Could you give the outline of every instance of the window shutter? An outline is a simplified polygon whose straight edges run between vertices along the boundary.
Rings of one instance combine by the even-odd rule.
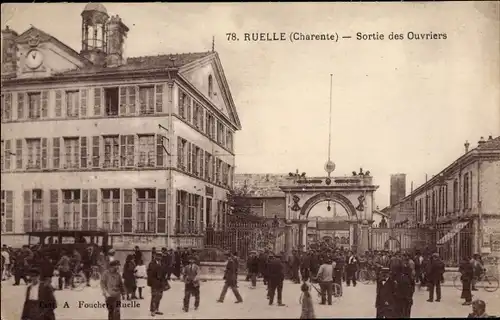
[[[32,231],[32,217],[31,202],[32,204],[31,195],[32,190],[24,190],[23,194],[24,204],[24,232],[27,232]]]
[[[186,158],[187,162],[187,172],[191,173],[192,171],[192,154],[191,152],[192,148],[192,144],[189,142],[187,142],[187,160]]]
[[[48,117],[48,113],[49,95],[49,91],[44,91],[43,90],[41,100],[42,98],[41,109],[41,113],[42,118],[46,118]]]
[[[62,90],[56,90],[55,93],[55,117],[57,118],[62,117]]]
[[[18,101],[17,108],[17,118],[20,120],[24,119],[25,115],[25,94],[24,92],[20,92],[18,93],[17,94],[17,103]]]
[[[4,163],[4,167],[1,169],[9,170],[11,169],[11,165],[12,147],[12,141],[10,140],[5,140],[4,152],[5,153],[1,155],[3,160],[5,157]]]
[[[203,179],[204,179],[206,175],[205,174],[205,154],[204,150],[200,149],[200,153],[199,166],[199,176]]]
[[[87,137],[80,137],[80,156],[81,168],[87,168],[88,166],[88,152]]]
[[[97,87],[95,88],[94,89],[94,116],[99,116],[101,115],[102,105],[102,88]]]
[[[41,145],[41,168],[43,169],[47,169],[48,165],[48,159],[47,150],[48,146],[47,143],[47,138],[42,138]]]
[[[59,190],[50,190],[50,213],[49,224],[50,230],[58,230],[59,228],[59,223],[58,219],[59,215]]]
[[[123,198],[122,225],[122,232],[127,233],[129,233],[133,231],[133,190],[131,189],[123,189],[123,195],[122,200]]]
[[[100,168],[100,136],[93,136],[92,139],[92,167],[95,168]]]
[[[158,189],[157,192],[157,233],[167,233],[166,224],[166,218],[167,214],[166,213],[167,207],[166,202],[167,204],[167,194],[166,189]]]
[[[157,140],[156,149],[156,155],[157,157],[156,162],[156,166],[159,167],[164,167],[164,163],[165,151],[163,148],[163,140],[162,135],[158,135],[160,134],[156,135]]]
[[[156,109],[156,113],[162,113],[163,111],[163,97],[164,85],[162,84],[158,84],[154,87],[156,87],[155,95]]]
[[[127,87],[119,87],[119,114],[122,115],[126,115],[127,113]]]
[[[81,116],[82,118],[86,118],[88,116],[87,112],[88,98],[88,89],[80,89],[80,110]]]
[[[128,95],[127,100],[128,110],[128,114],[133,115],[137,114],[136,113],[137,95],[137,87],[135,86],[129,86],[127,90]]]
[[[21,139],[17,139],[16,142],[16,169],[23,169],[23,140]]]

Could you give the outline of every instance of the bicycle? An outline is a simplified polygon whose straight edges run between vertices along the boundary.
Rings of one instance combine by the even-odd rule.
[[[499,281],[496,277],[482,273],[479,277],[479,278],[475,283],[475,288],[481,288],[488,292],[494,292],[498,290],[499,286]],[[454,287],[458,289],[458,290],[462,290],[462,284],[461,275],[457,275],[454,279],[453,281]]]
[[[375,270],[369,269],[363,269],[359,271],[359,273],[358,278],[361,283],[365,284],[376,283],[377,277]]]

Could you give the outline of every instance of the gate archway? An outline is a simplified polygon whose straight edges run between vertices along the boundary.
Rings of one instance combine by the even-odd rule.
[[[280,189],[285,193],[287,205],[285,214],[287,225],[291,226],[290,231],[295,228],[294,236],[299,238],[294,240],[290,232],[286,248],[289,253],[292,249],[292,243],[298,243],[299,249],[306,250],[308,241],[307,225],[309,221],[309,214],[312,208],[317,204],[324,201],[329,201],[337,203],[343,207],[349,216],[342,222],[349,223],[349,245],[351,250],[362,251],[368,250],[368,228],[373,222],[372,214],[373,210],[373,193],[378,189],[378,185],[373,185],[373,179],[369,174],[363,173],[361,169],[359,175],[354,172],[352,177],[333,177],[304,178],[298,179],[287,185],[280,186]]]

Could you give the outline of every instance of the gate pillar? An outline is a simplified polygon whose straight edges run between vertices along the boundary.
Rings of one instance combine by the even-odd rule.
[[[363,221],[363,222],[360,227],[361,227],[361,238],[359,242],[358,249],[358,254],[365,254],[363,253],[369,250],[369,225]]]

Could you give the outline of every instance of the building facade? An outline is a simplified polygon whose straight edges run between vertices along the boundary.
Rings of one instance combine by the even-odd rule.
[[[126,249],[138,245],[144,247],[201,246],[206,225],[223,225],[228,211],[227,195],[233,184],[234,164],[234,135],[241,127],[219,56],[216,52],[185,53],[131,58],[124,59],[124,42],[128,29],[118,16],[109,16],[104,6],[97,4],[88,4],[82,13],[82,50],[78,53],[50,35],[34,27],[19,35],[14,30],[2,30],[2,122],[1,131],[2,179],[1,183],[2,205],[2,242],[14,245],[26,243],[25,233],[34,230],[80,229],[109,231],[113,236],[113,246]]]
[[[396,223],[403,227],[413,226],[421,229],[420,235],[426,239],[419,239],[429,244],[433,244],[444,258],[455,264],[463,257],[469,257],[476,252],[493,257],[500,258],[500,137],[495,138],[491,136],[486,140],[481,137],[476,148],[469,150],[469,142],[465,143],[465,153],[455,161],[403,199],[397,204],[383,210],[391,215],[391,219],[397,217]]]

